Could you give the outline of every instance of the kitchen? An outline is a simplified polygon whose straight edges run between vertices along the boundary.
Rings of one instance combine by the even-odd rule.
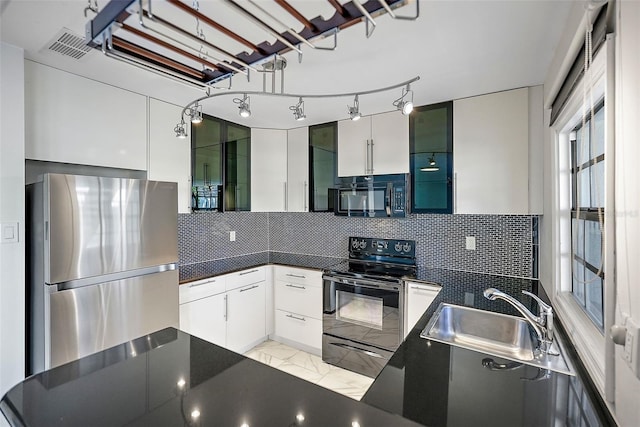
[[[480,211],[477,206],[495,208],[496,203],[468,204],[474,189],[465,197],[459,185],[457,215],[412,214],[403,220],[337,217],[330,213],[284,211],[282,179],[271,191],[281,199],[267,198],[277,206],[264,206],[262,213],[252,199],[252,212],[200,212],[189,215],[191,192],[186,177],[191,175],[188,143],[175,138],[172,130],[179,119],[182,107],[201,94],[147,74],[136,85],[79,77],[63,59],[39,60],[29,59],[62,25],[69,25],[68,11],[46,10],[60,20],[46,24],[52,27],[46,37],[23,53],[8,49],[4,43],[9,14],[17,4],[3,4],[2,222],[18,222],[18,229],[24,229],[24,203],[16,200],[25,185],[24,160],[118,167],[147,172],[148,178],[178,181],[182,188],[179,205],[180,267],[181,275],[202,263],[258,253],[273,252],[347,258],[347,237],[362,235],[415,240],[424,244],[416,247],[418,266],[435,267],[445,264],[447,269],[520,277],[533,278],[533,252],[538,250],[539,280],[550,295],[559,279],[564,248],[555,248],[561,228],[555,223],[557,191],[553,184],[555,154],[551,130],[539,128],[541,137],[529,137],[526,157],[516,158],[518,165],[526,165],[525,189],[507,198],[507,205],[496,211]],[[637,201],[634,139],[637,114],[638,63],[633,41],[637,39],[637,4],[621,1],[616,48],[616,230],[616,260],[619,326],[625,317],[638,320],[637,256]],[[523,63],[514,73],[521,75],[521,81],[500,73],[515,65],[502,62],[483,70],[487,63],[470,53],[473,46],[488,50],[487,42],[453,31],[443,36],[470,45],[465,63],[455,65],[471,74],[495,75],[495,83],[471,78],[464,84],[449,74],[459,87],[441,93],[428,82],[437,77],[420,72],[421,80],[412,85],[416,105],[426,105],[528,86],[528,99],[548,108],[584,37],[578,30],[585,15],[583,3],[556,5],[550,2],[538,18],[545,23],[554,15],[556,36],[546,50],[530,52],[539,71]],[[22,327],[5,319],[23,318],[24,294],[9,283],[24,282],[24,241],[2,245],[2,380],[3,392],[22,378],[15,376],[24,357],[17,349],[24,348]],[[616,381],[613,391],[605,391],[605,380],[598,386],[602,395],[607,393],[619,425],[632,425],[637,418],[638,381],[622,357],[621,347],[616,345],[615,371],[602,376]],[[253,95],[251,128],[282,131],[296,128],[285,105],[281,112],[271,114]],[[296,68],[304,70],[300,77],[322,82],[327,71],[313,62],[313,56],[307,53],[301,64],[288,57],[287,88],[296,83]],[[357,44],[379,43],[385,27],[390,28],[396,23],[383,21],[367,41],[362,23],[348,31],[359,31],[356,41],[339,39],[340,50],[357,49]],[[313,102],[306,100],[309,125],[347,119],[345,104],[352,104],[351,99],[312,119]],[[228,101],[203,105],[207,114],[242,124],[235,105]],[[403,76],[378,76],[382,80],[364,82],[357,90],[388,86],[404,80]],[[391,98],[365,111],[366,97],[359,99],[365,115],[392,111]],[[465,16],[472,29],[475,21],[461,5],[447,12],[457,19]],[[112,72],[123,81],[138,71],[123,65]],[[354,91],[354,81],[345,78],[339,89],[326,88],[327,93]],[[417,24],[436,16],[423,2]],[[494,202],[500,195],[488,187],[479,199]],[[522,17],[528,10],[518,10],[516,5],[504,5],[512,15]],[[84,2],[78,2],[70,9],[81,20]],[[526,239],[535,225],[538,229],[539,243]],[[476,250],[466,249],[466,237],[475,237]],[[20,85],[25,82],[25,93],[4,92]],[[487,157],[501,154],[476,151],[471,155]],[[487,176],[483,165],[475,165],[480,176]],[[154,95],[154,86],[162,86],[163,95]],[[406,5],[401,12],[409,14],[413,5]],[[497,171],[493,178],[500,183],[504,182]],[[35,116],[43,122],[33,126]],[[286,156],[280,166],[287,168]],[[7,43],[20,45],[8,37]],[[331,58],[332,51],[321,58]]]

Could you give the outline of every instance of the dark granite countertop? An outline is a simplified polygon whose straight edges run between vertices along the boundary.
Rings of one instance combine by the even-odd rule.
[[[317,269],[322,270],[344,260],[338,257],[327,257],[312,255],[304,255],[271,251],[239,256],[199,263],[183,265],[179,266],[179,279],[180,283],[184,283],[243,270],[263,265],[272,264],[286,265],[304,268]]]
[[[555,330],[565,344],[566,354],[576,368],[577,376],[572,376],[551,372],[546,377],[544,371],[529,365],[510,365],[513,369],[497,371],[483,367],[483,359],[492,358],[496,363],[507,364],[512,362],[486,354],[421,338],[420,333],[442,302],[520,316],[510,304],[503,301],[490,301],[483,297],[484,288],[495,287],[517,298],[535,312],[536,308],[530,298],[521,294],[521,290],[528,290],[547,298],[536,280],[513,278],[435,269],[419,268],[417,280],[440,283],[443,287],[437,297],[412,330],[364,396],[362,401],[427,426],[490,426],[494,427],[576,425],[603,426],[616,425],[577,357],[560,325]]]
[[[275,427],[380,426],[415,427],[419,424],[341,395],[172,328],[169,328],[30,377],[10,390],[0,402],[0,408],[16,426],[89,426],[93,427],[138,426],[176,426]]]
[[[516,314],[510,305],[502,301],[488,301],[481,294],[486,287],[495,287],[517,297],[531,308],[530,300],[519,293],[524,289],[539,293],[538,281],[425,268],[419,268],[417,280],[442,284],[442,290],[366,393],[361,403],[173,329],[166,329],[28,378],[8,392],[0,403],[0,408],[16,425],[39,426],[143,426],[209,426],[327,426],[376,426],[491,426],[614,425],[613,420],[574,353],[569,352],[577,371],[577,377],[554,373],[541,377],[538,368],[525,365],[502,371],[490,371],[482,366],[482,359],[492,356],[419,338],[420,333],[441,302],[472,306],[486,310]],[[267,253],[260,264],[275,263],[320,269],[336,259],[313,259],[302,256],[292,264],[290,254],[276,255]],[[232,264],[220,264],[218,275]],[[196,410],[201,414],[195,421],[190,415]],[[249,268],[258,264],[246,264],[235,269]],[[509,362],[493,357],[498,364]],[[559,333],[568,341],[560,328]]]

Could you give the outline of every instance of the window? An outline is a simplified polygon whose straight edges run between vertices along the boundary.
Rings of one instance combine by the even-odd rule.
[[[225,211],[250,210],[250,128],[225,121],[205,114],[202,122],[191,126],[192,162],[192,209],[197,210],[212,210]]]
[[[416,108],[409,118],[410,134],[410,155],[412,212],[419,213],[452,213],[452,196],[453,118],[453,102],[445,102]]]
[[[604,264],[602,231],[604,224],[604,199],[605,183],[604,168],[605,163],[604,136],[604,99],[594,109],[595,113],[592,120],[590,115],[581,121],[570,133],[572,198],[571,216],[572,294],[594,323],[602,330],[604,326],[603,317],[603,300]]]
[[[322,124],[309,127],[309,158],[310,182],[311,184],[309,189],[310,211],[315,212],[324,212],[332,210],[332,204],[329,199],[329,189],[334,187],[337,179],[336,156],[337,126],[337,122]]]

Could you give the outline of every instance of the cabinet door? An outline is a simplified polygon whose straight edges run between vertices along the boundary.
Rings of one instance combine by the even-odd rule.
[[[188,333],[218,345],[222,346],[226,346],[226,323],[225,319],[226,313],[226,294],[219,294],[180,305],[179,309],[180,319],[180,329]]]
[[[372,174],[377,175],[404,173],[409,173],[409,117],[404,115],[400,111],[388,112],[390,113],[379,114],[371,116],[371,139],[373,143],[372,150],[372,157],[373,169]]]
[[[183,108],[150,98],[149,113],[149,159],[148,178],[152,180],[178,182],[178,213],[189,213],[191,205],[191,165],[190,161],[191,147],[188,139],[176,139],[173,128],[180,115]],[[190,124],[188,122],[187,133],[190,134]]]
[[[371,118],[368,116],[357,121],[345,120],[338,122],[338,177],[368,175],[370,156],[368,145],[371,138]]]
[[[528,88],[519,89],[463,99],[454,101],[453,107],[454,143],[454,213],[469,214],[528,214],[529,208],[528,172],[529,168],[528,127]]]
[[[441,288],[436,286],[431,286],[423,284],[412,283],[408,282],[407,285],[406,312],[406,319],[405,336],[408,334],[436,297]]]
[[[309,183],[309,132],[308,127],[287,130],[287,210],[290,212],[307,212],[309,209],[308,199],[309,191],[308,187]]]
[[[287,130],[251,129],[251,210],[259,212],[271,212],[286,211],[287,171]]]
[[[265,282],[261,282],[227,292],[227,348],[233,351],[242,353],[248,349],[266,336],[265,321],[266,317],[265,306]]]

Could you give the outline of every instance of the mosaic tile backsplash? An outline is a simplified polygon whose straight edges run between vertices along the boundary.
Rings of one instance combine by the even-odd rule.
[[[460,215],[414,214],[402,219],[338,217],[330,213],[310,213],[199,212],[191,214],[180,214],[178,219],[179,241],[179,263],[185,265],[265,251],[272,251],[343,258],[348,256],[347,239],[351,236],[409,239],[417,241],[416,255],[418,266],[519,277],[537,278],[537,270],[534,263],[534,254],[537,250],[537,216],[493,215]],[[465,236],[474,236],[476,240],[476,250],[465,250]],[[229,231],[236,231],[236,242],[229,242]]]

